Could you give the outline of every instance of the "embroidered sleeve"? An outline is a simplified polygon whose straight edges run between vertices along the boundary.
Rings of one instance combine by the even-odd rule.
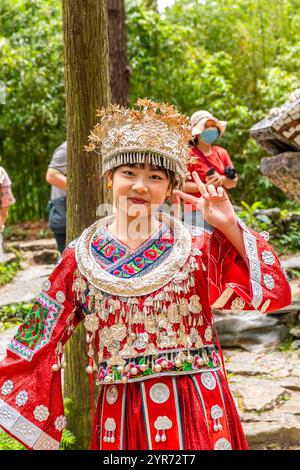
[[[279,260],[272,247],[268,244],[266,239],[249,228],[241,221],[239,221],[243,234],[244,243],[247,256],[247,266],[232,245],[220,231],[214,230],[210,241],[208,265],[209,265],[208,276],[209,290],[211,306],[215,308],[234,311],[249,310],[258,310],[263,313],[268,313],[283,308],[291,303],[291,290]]]
[[[58,449],[62,431],[66,424],[66,419],[64,415],[61,387],[61,373],[63,350],[64,343],[74,330],[79,320],[72,290],[72,279],[76,264],[73,248],[67,248],[61,261],[54,270],[44,285],[25,321],[19,328],[17,333],[8,346],[7,355],[0,363],[0,426],[9,434],[30,449],[40,450],[45,449]]]

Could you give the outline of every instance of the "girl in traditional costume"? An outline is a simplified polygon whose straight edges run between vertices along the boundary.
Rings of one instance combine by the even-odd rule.
[[[139,99],[137,109],[131,110],[114,106],[100,112],[100,121],[91,134],[89,149],[101,148],[103,174],[108,174],[116,208],[116,214],[97,221],[67,247],[61,260],[46,282],[31,311],[8,347],[7,356],[0,364],[0,424],[5,431],[31,449],[58,449],[65,422],[61,389],[61,371],[63,347],[79,322],[83,320],[87,335],[89,363],[86,371],[96,375],[97,383],[102,385],[93,426],[92,449],[160,450],[185,449],[248,449],[233,399],[229,390],[220,354],[214,343],[212,307],[236,311],[257,309],[264,313],[280,308],[290,303],[290,289],[277,257],[263,235],[257,234],[238,220],[223,189],[205,185],[194,175],[202,198],[193,198],[173,188],[185,180],[187,143],[189,139],[188,120],[171,106]],[[173,191],[185,200],[202,205],[205,219],[215,227],[213,233],[201,232],[190,233],[180,221],[156,210]],[[141,225],[138,237],[133,236],[135,223]]]

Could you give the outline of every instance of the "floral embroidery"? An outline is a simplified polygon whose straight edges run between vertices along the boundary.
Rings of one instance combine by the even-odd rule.
[[[243,310],[245,306],[246,302],[241,298],[240,297],[236,297],[231,303],[231,310],[234,312],[238,312]]]
[[[265,264],[269,265],[273,265],[275,262],[275,257],[271,251],[265,250],[262,253],[262,258]]]
[[[265,274],[264,277],[264,283],[266,287],[270,290],[273,290],[275,286],[275,284],[274,280],[272,276],[268,274]]]
[[[29,361],[33,358],[34,352],[42,348],[49,341],[60,314],[63,310],[63,306],[43,292],[42,292],[36,300],[32,308],[28,314],[23,324],[19,328],[16,335],[12,340],[7,348],[16,354]]]
[[[1,391],[2,395],[6,396],[6,395],[10,394],[13,389],[13,381],[9,380],[7,380],[2,386]]]
[[[43,405],[40,405],[35,408],[33,413],[36,420],[40,421],[41,422],[46,421],[48,418],[50,413],[47,407]]]
[[[156,260],[158,258],[158,254],[156,250],[155,252],[155,249],[149,249],[144,252],[144,257],[149,259],[152,260]]]
[[[110,258],[113,254],[115,251],[116,247],[113,245],[110,245],[106,246],[106,247],[104,251],[105,256],[108,258]],[[115,255],[114,259],[117,260],[117,258]]]
[[[56,300],[61,303],[64,303],[65,301],[65,295],[62,291],[58,291],[56,294]]]
[[[24,390],[23,390],[19,392],[16,397],[16,403],[18,406],[22,406],[25,405],[28,400],[28,393]]]
[[[54,425],[55,429],[60,432],[64,430],[67,424],[67,420],[66,416],[62,415],[56,418]]]
[[[123,272],[129,275],[135,274],[136,271],[135,270],[133,266],[129,266],[128,264],[124,264],[122,268]]]
[[[163,224],[159,231],[151,239],[147,241],[137,250],[130,250],[118,240],[113,237],[105,227],[102,227],[101,234],[98,234],[91,243],[92,252],[95,259],[113,275],[122,278],[129,278],[137,275],[142,272],[147,272],[156,261],[160,262],[168,255],[168,251],[174,246],[174,237],[173,232],[167,224]]]

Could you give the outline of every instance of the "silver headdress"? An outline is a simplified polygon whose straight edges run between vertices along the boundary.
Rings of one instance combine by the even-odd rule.
[[[84,148],[88,151],[96,151],[101,155],[102,165],[102,173],[104,174],[121,165],[143,163],[146,159],[149,164],[160,166],[173,171],[182,181],[185,177],[188,154],[188,143],[190,139],[189,121],[186,115],[182,115],[171,105],[164,103],[156,103],[146,99],[138,99],[133,109],[122,107],[118,105],[112,105],[107,108],[103,108],[96,112],[101,121],[93,128],[89,137],[89,145]]]

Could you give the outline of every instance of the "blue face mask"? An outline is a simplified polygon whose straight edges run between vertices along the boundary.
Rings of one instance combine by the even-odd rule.
[[[219,136],[219,131],[216,127],[212,127],[204,130],[201,135],[201,139],[204,143],[209,144],[211,144],[217,140]]]

